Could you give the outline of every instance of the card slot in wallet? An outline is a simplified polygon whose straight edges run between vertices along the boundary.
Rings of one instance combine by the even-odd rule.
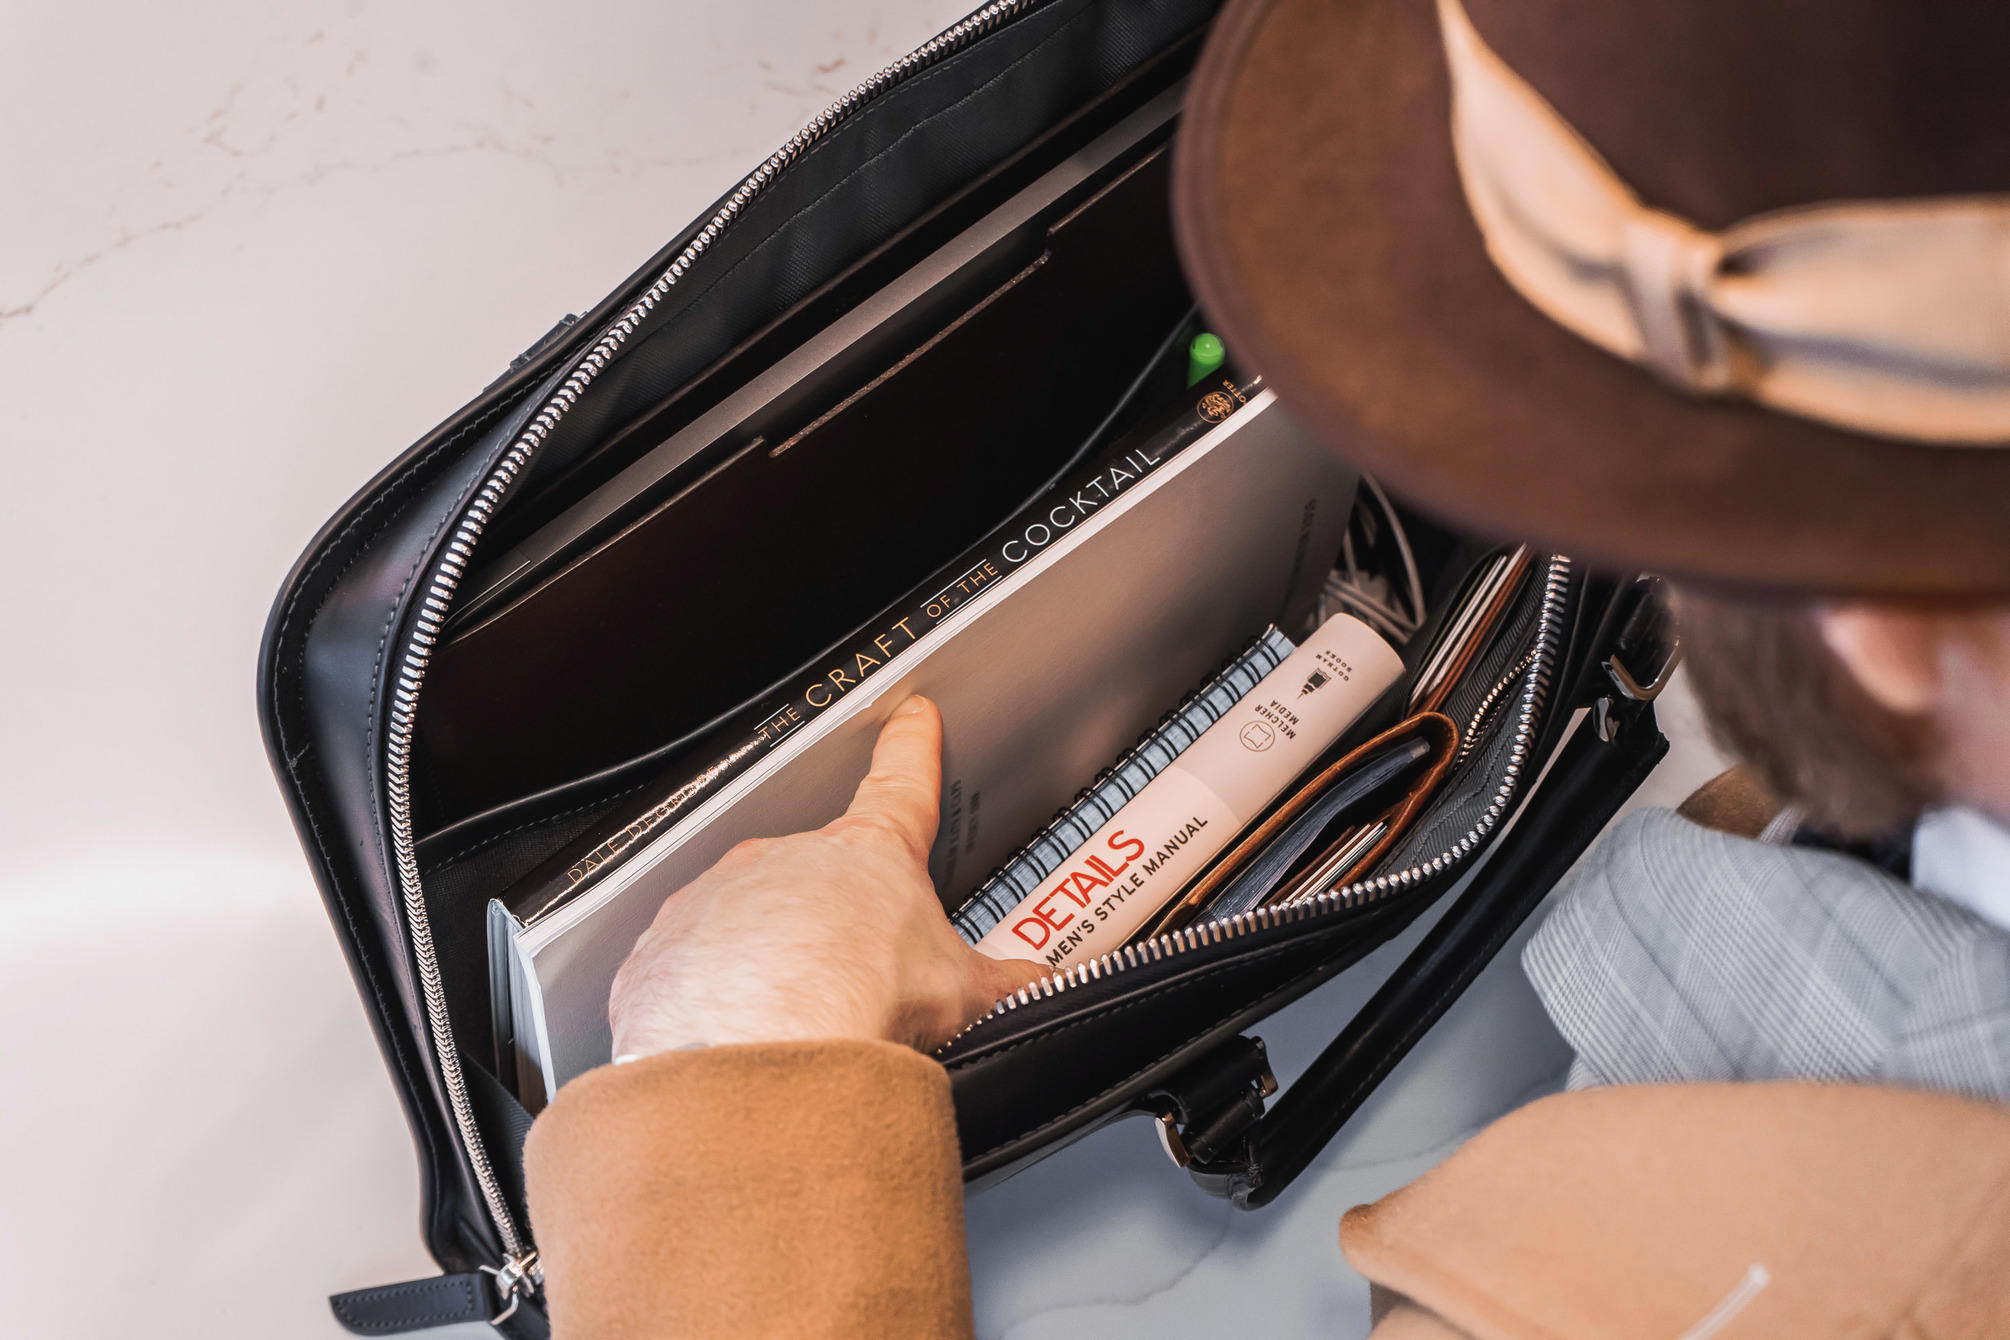
[[[1418,670],[1409,705],[1412,712],[1439,711],[1487,647],[1506,612],[1512,608],[1533,560],[1527,545],[1496,555],[1473,574]]]
[[[1436,713],[1419,713],[1372,738],[1313,775],[1247,833],[1165,911],[1147,933],[1158,934],[1179,928],[1203,914],[1211,918],[1235,915],[1267,902],[1295,875],[1332,854],[1333,847],[1359,825],[1380,823],[1385,829],[1354,862],[1359,869],[1388,849],[1427,803],[1456,757],[1458,730],[1449,718]]]
[[[1374,870],[1436,800],[1441,787],[1459,761],[1461,744],[1455,726],[1448,737],[1434,741],[1430,764],[1394,806],[1369,825],[1351,827],[1330,824],[1320,835],[1325,845],[1311,861],[1301,861],[1292,868],[1287,879],[1270,890],[1261,901],[1267,905],[1290,903],[1314,896]],[[1430,712],[1410,719],[1451,722],[1440,714]],[[1432,726],[1434,738],[1441,733]]]

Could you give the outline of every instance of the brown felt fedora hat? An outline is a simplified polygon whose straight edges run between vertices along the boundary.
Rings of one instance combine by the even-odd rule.
[[[1314,430],[1413,503],[1474,531],[1541,543],[1610,569],[1644,569],[1719,586],[1787,592],[1962,597],[2010,595],[2010,443],[1953,445],[1862,432],[1727,396],[1694,394],[1556,324],[1510,284],[1491,258],[1462,185],[1451,133],[1451,76],[1434,0],[1230,0],[1194,77],[1178,153],[1174,212],[1189,273],[1218,330]],[[1464,0],[1463,12],[1486,45],[1582,137],[1646,204],[1711,231],[1775,211],[1833,202],[2010,195],[2010,5],[1932,0]],[[2010,270],[1975,277],[2010,326]]]

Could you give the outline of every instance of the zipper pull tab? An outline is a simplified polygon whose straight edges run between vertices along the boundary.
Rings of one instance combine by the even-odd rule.
[[[532,1249],[519,1256],[506,1258],[500,1267],[480,1267],[481,1272],[492,1275],[497,1296],[504,1305],[501,1312],[489,1318],[491,1326],[499,1326],[515,1314],[523,1301],[533,1297],[542,1289],[543,1275],[537,1251]]]
[[[542,1273],[535,1250],[507,1259],[499,1267],[481,1266],[477,1271],[451,1274],[335,1295],[329,1301],[336,1318],[350,1333],[371,1336],[408,1334],[449,1325],[486,1323],[511,1340],[544,1340],[549,1334],[548,1322],[539,1308],[522,1306],[536,1297],[542,1285]]]

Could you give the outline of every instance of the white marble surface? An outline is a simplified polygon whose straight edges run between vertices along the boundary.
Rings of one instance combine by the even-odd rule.
[[[9,477],[0,495],[0,1002],[0,1331],[11,1338],[335,1336],[325,1293],[424,1273],[410,1143],[261,753],[252,709],[252,660],[268,603],[295,554],[343,498],[567,311],[589,305],[795,127],[857,80],[960,15],[968,0],[743,0],[731,5],[625,0],[573,8],[523,3],[0,3],[0,445]],[[1264,1215],[1241,1215],[1192,1191],[1141,1125],[1114,1127],[971,1204],[984,1335],[1087,1335],[1159,1321],[1174,1335],[1208,1321],[1258,1320],[1271,1335],[1359,1333],[1361,1289],[1339,1266],[1331,1225],[1340,1210],[1424,1168],[1449,1142],[1557,1073],[1563,1057],[1506,960],[1291,1196]],[[1333,984],[1263,1030],[1286,1065],[1302,1064],[1363,985]],[[1098,1282],[1069,1263],[1093,1243],[1110,1264]],[[1709,768],[1694,760],[1665,777],[1671,794]]]

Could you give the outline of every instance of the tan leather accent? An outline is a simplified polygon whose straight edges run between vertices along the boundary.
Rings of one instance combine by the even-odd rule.
[[[1383,836],[1359,858],[1353,868],[1357,872],[1370,872],[1388,853],[1435,796],[1456,757],[1459,743],[1458,727],[1447,718],[1437,712],[1424,712],[1409,718],[1398,726],[1411,725],[1440,734],[1440,738],[1433,742],[1434,756],[1430,765],[1395,806],[1380,818],[1387,826]],[[1314,860],[1324,859],[1335,850],[1331,847],[1315,852]]]
[[[1736,836],[1756,839],[1782,808],[1780,802],[1769,793],[1745,767],[1734,766],[1706,782],[1680,804],[1677,813],[1698,825]]]
[[[1341,1247],[1355,1269],[1477,1337],[1634,1337],[1819,1335],[1977,1337],[2010,1332],[2010,1110],[1946,1095],[1843,1085],[1755,1084],[1617,1087],[1553,1096],[1503,1118],[1417,1182],[1342,1219]]]
[[[966,1337],[972,1329],[960,1169],[948,1078],[941,1065],[905,1047],[873,1042],[829,1041],[732,1046],[672,1053],[592,1071],[564,1087],[534,1125],[525,1153],[530,1213],[543,1261],[555,1340],[666,1340],[674,1336],[865,1336]]]
[[[1419,732],[1434,735],[1432,761],[1385,817],[1390,828],[1355,868],[1362,871],[1386,852],[1434,792],[1450,766],[1457,749],[1458,730],[1448,717],[1435,713],[1420,713],[1373,737],[1315,775],[1248,832],[1174,902],[1144,934],[1153,936],[1182,926],[1208,904],[1259,853],[1323,795],[1328,788],[1359,766],[1368,755],[1390,743]]]

